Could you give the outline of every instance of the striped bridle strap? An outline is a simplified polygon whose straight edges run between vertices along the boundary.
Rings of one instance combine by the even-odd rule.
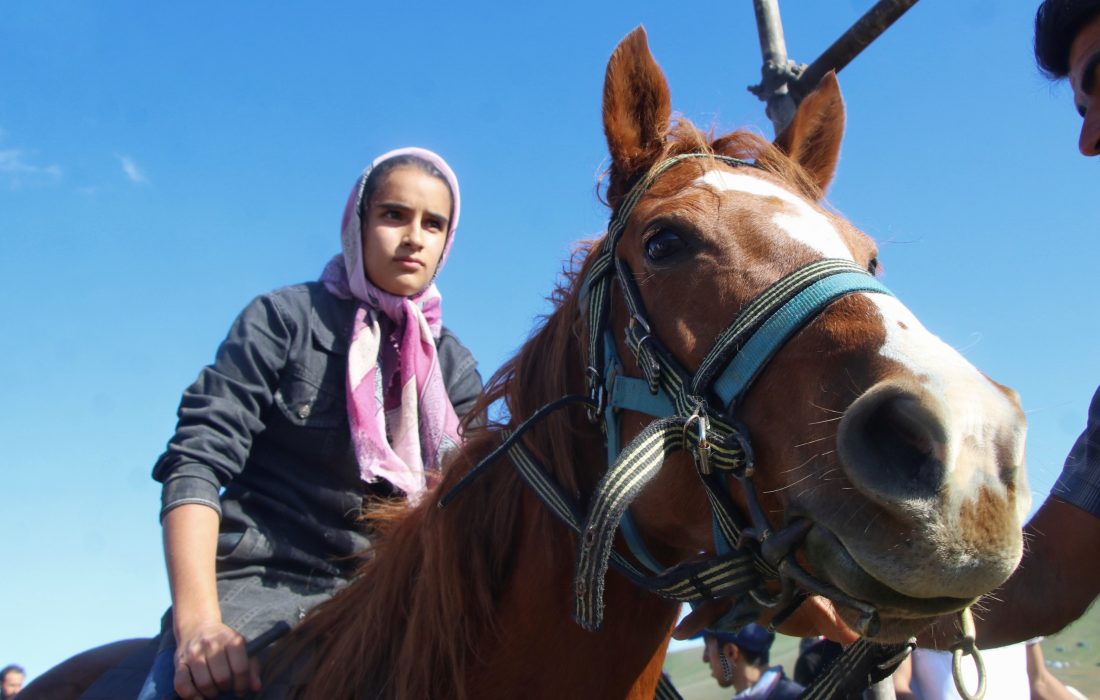
[[[579,531],[574,588],[574,618],[586,630],[597,630],[602,624],[604,581],[611,558],[620,556],[613,548],[614,536],[629,505],[642,490],[659,472],[670,453],[683,451],[688,441],[689,424],[686,419],[675,416],[652,422],[623,449],[619,458],[608,468],[596,489]],[[654,588],[648,577],[637,583],[665,597],[688,601],[741,596],[759,586],[760,580],[752,551],[732,551],[727,555],[675,567],[658,578],[674,578],[661,590]],[[736,522],[727,524],[731,532],[738,530]]]
[[[756,167],[752,162],[715,154],[691,153],[666,159],[655,166],[635,184],[620,203],[609,224],[608,232],[582,284],[581,295],[587,298],[589,327],[588,344],[589,390],[594,394],[601,391],[601,378],[598,371],[602,354],[602,334],[598,331],[606,326],[609,313],[610,285],[616,273],[615,250],[624,232],[630,216],[638,202],[660,175],[681,162],[699,159],[707,159],[738,167]]]
[[[509,456],[519,475],[540,501],[578,536],[584,563],[578,562],[575,589],[576,601],[588,601],[583,610],[575,610],[575,618],[587,630],[598,630],[602,617],[602,597],[604,576],[609,564],[635,584],[667,599],[684,602],[703,599],[740,596],[759,585],[759,579],[751,558],[738,554],[681,564],[657,575],[646,575],[629,560],[611,547],[608,534],[613,537],[614,530],[593,526],[592,519],[583,515],[577,503],[531,454],[521,441],[514,441],[509,448]],[[599,575],[588,576],[580,573],[582,566],[588,568],[603,568]],[[611,469],[608,473],[616,480],[628,473],[629,469]],[[645,473],[635,474],[639,489],[647,480]],[[591,551],[594,547],[600,548],[594,557]]]
[[[861,638],[847,648],[830,666],[809,685],[799,697],[800,700],[834,700],[842,698],[861,697],[864,690],[892,675],[916,645],[914,639],[898,644],[881,644]]]
[[[687,418],[672,416],[653,421],[627,444],[599,482],[579,526],[572,527],[579,535],[574,584],[574,618],[585,629],[598,630],[603,620],[603,594],[607,569],[612,561],[621,572],[626,561],[613,547],[614,537],[631,503],[662,469],[669,454],[693,449],[696,467],[710,505],[718,555],[704,560],[680,564],[653,576],[639,576],[632,565],[628,576],[633,582],[667,598],[689,602],[726,598],[735,600],[748,594],[759,607],[777,608],[776,626],[804,601],[804,592],[822,595],[859,612],[861,632],[872,635],[878,630],[877,610],[811,575],[797,561],[793,553],[810,527],[810,520],[795,519],[780,530],[772,530],[751,479],[751,469],[743,468],[727,472],[702,470],[701,443],[726,441],[728,437],[712,437],[705,428],[705,415],[695,414]],[[552,503],[563,499],[560,488],[554,494],[544,469],[513,452],[511,456],[522,472],[529,468],[533,474],[524,477],[543,501],[563,518],[565,509]],[[728,473],[740,480],[748,511],[748,524],[733,502],[726,482]],[[758,606],[747,611],[742,605],[725,622],[743,622],[760,614]],[[762,584],[770,579],[780,581],[779,593],[768,594]],[[711,449],[714,463],[721,464],[725,450]],[[577,517],[575,507],[569,517]]]

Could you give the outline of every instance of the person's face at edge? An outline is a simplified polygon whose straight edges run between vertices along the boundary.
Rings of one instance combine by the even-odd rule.
[[[434,277],[446,242],[452,203],[450,191],[445,182],[412,165],[397,167],[385,175],[368,202],[362,225],[362,243],[365,273],[368,279],[381,290],[400,296],[410,296],[424,289]]]
[[[1100,156],[1100,14],[1082,28],[1071,45],[1069,60],[1069,78],[1072,89],[1075,105],[1083,120],[1079,141],[1079,149],[1084,156]]]
[[[4,676],[2,684],[0,687],[0,697],[8,698],[13,697],[21,690],[25,675],[17,671],[11,671]]]

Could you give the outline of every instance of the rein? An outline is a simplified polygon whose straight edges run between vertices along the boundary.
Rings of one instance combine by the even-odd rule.
[[[721,155],[691,153],[662,160],[632,187],[611,219],[608,232],[579,290],[587,305],[587,396],[569,395],[545,406],[506,435],[502,444],[472,468],[437,504],[443,507],[505,452],[535,495],[579,537],[574,579],[574,618],[583,629],[595,631],[602,625],[604,584],[608,567],[613,567],[633,583],[667,599],[691,603],[728,597],[738,602],[713,627],[736,629],[758,618],[763,608],[776,609],[770,627],[776,628],[813,593],[859,612],[859,634],[872,638],[879,630],[879,617],[874,605],[855,599],[804,570],[792,554],[813,524],[798,518],[779,530],[771,530],[753,481],[753,454],[746,428],[732,418],[737,406],[763,368],[788,339],[836,300],[853,293],[892,294],[875,277],[849,259],[821,259],[798,269],[772,284],[737,315],[717,339],[694,374],[687,373],[654,334],[631,270],[615,252],[636,204],[661,174],[687,160],[707,158],[738,167],[758,167],[754,163]],[[711,507],[716,556],[665,568],[647,551],[627,510],[636,497],[660,471],[669,453],[689,451]],[[607,437],[608,466],[585,510],[531,455],[519,438],[547,414],[578,402],[587,406],[590,420],[600,423]],[[838,690],[857,692],[893,672],[912,648],[912,643],[885,646],[861,638],[802,697],[843,697]],[[630,315],[624,338],[644,378],[625,376],[609,326],[611,285],[617,282]],[[619,414],[622,408],[650,415],[656,419],[621,449]],[[727,487],[729,478],[736,479],[746,496],[748,518],[735,506]],[[613,548],[615,532],[621,532],[635,560],[651,573],[645,573]],[[662,682],[658,697],[680,697]],[[779,594],[769,593],[767,582],[779,581]]]

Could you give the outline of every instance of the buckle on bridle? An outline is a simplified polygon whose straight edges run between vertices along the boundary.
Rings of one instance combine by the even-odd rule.
[[[639,315],[632,314],[626,330],[627,344],[634,351],[635,357],[640,369],[646,378],[648,383],[650,392],[654,394],[658,393],[661,367],[653,355],[651,350],[646,348],[646,343],[652,339],[652,331],[647,321]],[[640,327],[644,333],[640,335],[637,329]]]
[[[703,474],[710,474],[712,470],[710,458],[712,446],[708,438],[708,433],[710,422],[704,405],[700,402],[694,411],[686,420],[683,427],[683,438],[685,445],[690,446],[690,451],[695,458],[698,470]],[[694,436],[688,433],[694,425],[695,427]]]
[[[589,366],[586,371],[586,375],[589,388],[589,398],[591,402],[586,410],[589,421],[593,423],[598,423],[602,418],[604,412],[607,406],[608,396],[608,392],[603,380],[602,376],[596,368]]]

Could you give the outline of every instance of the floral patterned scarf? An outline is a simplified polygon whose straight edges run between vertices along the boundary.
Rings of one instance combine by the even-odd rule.
[[[453,171],[439,155],[420,148],[403,148],[381,155],[361,174],[346,203],[341,230],[342,253],[329,261],[320,278],[327,290],[339,298],[358,300],[348,349],[347,404],[352,440],[363,480],[370,483],[383,478],[405,493],[412,503],[438,481],[442,457],[452,447],[459,443],[458,420],[447,393],[434,344],[441,331],[441,296],[434,283],[410,297],[388,294],[370,282],[364,271],[361,229],[364,189],[370,171],[386,160],[400,156],[412,156],[432,164],[444,175],[452,195],[453,207],[446,241],[436,273],[442,268],[452,246],[459,215],[459,189]]]

